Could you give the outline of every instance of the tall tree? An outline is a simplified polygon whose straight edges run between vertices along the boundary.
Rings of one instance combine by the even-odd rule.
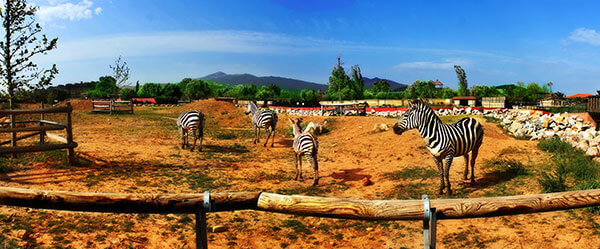
[[[331,99],[337,99],[341,101],[342,99],[346,99],[350,98],[352,90],[350,87],[350,78],[346,74],[344,68],[342,67],[343,63],[342,64],[341,59],[338,55],[337,59],[338,63],[332,70],[331,76],[329,78],[327,96]]]
[[[467,83],[466,74],[464,70],[458,65],[454,65],[454,68],[456,72],[459,83],[458,88],[458,95],[460,96],[464,96],[468,95],[468,87]]]
[[[363,79],[359,65],[354,65],[356,66],[352,66],[352,87],[354,92],[353,97],[355,99],[362,99],[364,94],[364,83]]]
[[[38,70],[37,64],[31,60],[36,55],[45,53],[55,48],[57,43],[57,37],[49,40],[45,34],[41,34],[42,30],[41,26],[35,21],[35,14],[38,8],[31,4],[27,4],[26,0],[5,0],[4,5],[0,11],[0,19],[2,17],[4,33],[4,40],[0,42],[0,74],[2,77],[0,84],[6,87],[6,92],[9,97],[9,105],[12,110],[14,106],[14,99],[16,91],[28,87],[32,90],[41,88],[50,84],[58,72],[54,64],[51,69],[45,70]],[[32,82],[37,79],[40,79],[37,83]]]
[[[374,83],[374,87],[373,90],[375,93],[384,92],[390,92],[391,90],[390,84],[384,79],[381,79]]]
[[[117,88],[121,88],[126,85],[126,82],[129,78],[129,74],[130,70],[126,62],[119,56],[119,58],[115,61],[115,65],[109,65],[110,69],[113,70],[113,77],[116,81]]]

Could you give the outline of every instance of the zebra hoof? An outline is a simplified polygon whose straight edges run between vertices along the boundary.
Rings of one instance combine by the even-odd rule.
[[[472,186],[474,186],[476,183],[477,182],[473,179],[471,179],[470,184]]]

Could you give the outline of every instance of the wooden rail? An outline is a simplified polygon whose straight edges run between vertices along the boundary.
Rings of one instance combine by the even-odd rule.
[[[68,160],[71,165],[75,164],[74,149],[78,144],[72,140],[72,108],[68,101],[64,107],[60,107],[44,108],[43,103],[40,109],[6,110],[0,110],[0,116],[10,115],[11,119],[10,128],[0,128],[0,133],[11,133],[11,139],[0,143],[0,145],[11,144],[11,147],[0,147],[0,155],[7,154],[25,153],[61,149],[67,149]],[[54,130],[66,130],[66,139],[55,134],[48,136],[51,139],[61,142],[61,144],[44,144],[47,131]],[[26,146],[17,146],[17,141],[34,136],[40,135],[39,141],[42,145]],[[61,123],[53,121],[45,120],[45,114],[50,113],[66,113],[66,123]],[[40,120],[15,121],[15,116],[24,114],[40,114]],[[15,127],[16,123],[21,123],[25,124],[32,123],[39,123],[39,126]],[[33,132],[33,133],[17,136],[17,132]]]
[[[423,200],[355,200],[349,199],[276,194],[263,192],[233,192],[231,193],[211,193],[211,201],[214,205],[214,211],[226,211],[250,209],[271,212],[322,217],[367,220],[422,220],[424,215]],[[202,209],[203,194],[144,194],[98,193],[35,190],[7,187],[0,187],[0,204],[36,208],[78,211],[124,213],[194,213]],[[600,189],[579,191],[500,197],[494,197],[459,199],[443,199],[431,200],[431,207],[436,208],[438,219],[456,219],[501,216],[562,210],[600,205]]]
[[[106,100],[93,100],[92,103],[92,112],[100,112],[113,114],[114,113],[124,112],[133,114],[134,113],[133,106],[133,101],[126,101]]]

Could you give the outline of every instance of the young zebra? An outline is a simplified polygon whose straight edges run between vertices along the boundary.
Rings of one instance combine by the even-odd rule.
[[[254,144],[259,143],[260,129],[258,128],[264,128],[267,134],[267,138],[264,144],[265,148],[271,135],[272,135],[272,142],[271,147],[275,146],[274,145],[275,130],[278,119],[277,114],[270,110],[260,110],[256,102],[251,100],[247,107],[246,114],[252,113],[252,123],[254,130],[255,136],[254,140]]]
[[[472,151],[471,156],[471,184],[475,183],[474,169],[475,161],[477,157],[479,148],[481,146],[484,134],[483,126],[479,122],[472,118],[463,118],[452,124],[444,124],[431,108],[424,103],[418,100],[409,102],[409,108],[393,127],[394,133],[401,135],[404,131],[416,128],[427,144],[427,146],[434,159],[437,166],[441,180],[439,193],[442,194],[446,182],[447,186],[447,195],[452,194],[449,178],[449,171],[454,157],[463,156],[465,160],[464,180],[468,180],[468,175],[469,157],[468,153]],[[445,160],[446,164],[444,168],[442,160]]]
[[[318,159],[317,161],[318,142],[317,137],[312,133],[312,129],[307,129],[303,132],[301,132],[301,127],[300,123],[303,122],[301,118],[294,120],[288,118],[293,128],[294,139],[293,143],[293,147],[295,154],[295,161],[296,173],[295,180],[303,180],[302,173],[302,162],[303,156],[306,156],[312,164],[314,171],[314,177],[313,186],[316,186],[318,183]]]
[[[198,111],[193,110],[193,111],[182,112],[179,116],[177,121],[177,125],[179,129],[182,142],[182,149],[185,149],[186,144],[189,148],[189,143],[188,139],[189,131],[191,131],[191,135],[194,140],[193,145],[189,150],[193,151],[196,144],[197,139],[200,138],[200,146],[199,151],[202,151],[202,146],[204,123],[205,118],[204,114]]]

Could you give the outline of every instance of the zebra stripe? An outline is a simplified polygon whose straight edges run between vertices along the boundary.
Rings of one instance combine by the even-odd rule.
[[[434,111],[424,103],[420,101],[416,101],[409,104],[409,109],[405,112],[400,120],[394,126],[394,132],[401,135],[404,131],[416,128],[425,141],[429,150],[434,158],[442,177],[442,182],[440,192],[441,193],[445,185],[443,177],[446,177],[448,194],[451,194],[450,184],[447,175],[453,158],[460,156],[465,157],[465,169],[464,178],[468,180],[469,152],[471,152],[471,182],[474,183],[474,166],[478,151],[482,143],[484,135],[484,130],[482,125],[476,120],[472,118],[463,118],[452,124],[444,124]],[[446,166],[442,173],[442,160],[446,160]]]
[[[318,150],[318,141],[315,135],[311,131],[313,129],[308,129],[302,133],[300,130],[300,124],[303,119],[297,119],[295,120],[289,119],[292,125],[294,136],[293,147],[295,154],[296,178],[295,176],[295,180],[302,179],[302,160],[304,156],[308,158],[311,163],[313,167],[314,173],[314,177],[313,186],[316,186],[318,183],[318,162],[317,158]]]
[[[200,138],[201,139],[200,146],[200,150],[202,150],[202,143],[203,135],[204,121],[205,117],[201,112],[193,110],[193,111],[182,112],[179,116],[177,120],[177,125],[179,129],[182,142],[182,148],[185,148],[186,145],[189,146],[188,137],[190,133],[194,140],[194,144],[191,148],[192,152],[193,151],[197,139]]]
[[[270,136],[272,136],[272,142],[271,146],[273,147],[274,143],[275,130],[278,119],[277,114],[270,110],[260,110],[255,102],[251,101],[248,105],[246,112],[246,114],[252,113],[252,124],[255,132],[255,136],[254,143],[259,142],[259,138],[260,132],[259,128],[264,128],[267,134],[267,138],[265,142],[264,146],[266,146]]]

